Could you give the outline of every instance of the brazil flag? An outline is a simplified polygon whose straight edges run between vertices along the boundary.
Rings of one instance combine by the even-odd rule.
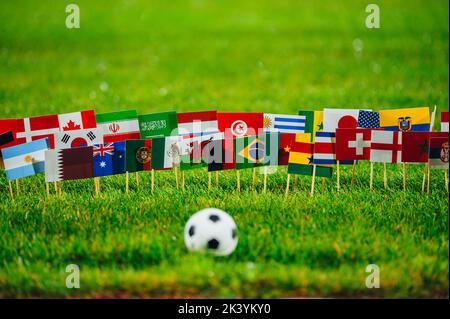
[[[251,168],[261,166],[271,166],[278,165],[279,133],[275,132],[251,136],[234,139],[234,151],[235,155],[236,169]]]

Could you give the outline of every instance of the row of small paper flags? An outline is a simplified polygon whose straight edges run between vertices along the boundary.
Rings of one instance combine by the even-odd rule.
[[[373,162],[429,162],[435,167],[448,168],[448,133],[430,132],[430,116],[428,107],[379,111],[348,109],[325,109],[321,111],[300,111],[298,115],[255,113],[222,113],[214,111],[180,113],[168,112],[140,115],[135,111],[126,111],[98,114],[91,110],[59,115],[40,116],[22,119],[0,119],[0,146],[8,180],[21,178],[45,171],[47,181],[67,180],[155,169],[168,169],[176,166],[185,169],[208,166],[209,171],[270,165],[288,165],[288,173],[312,175],[312,163],[317,165],[316,176],[331,177],[331,166],[338,162],[345,164],[358,160],[369,160]],[[448,132],[448,112],[441,112],[441,132]],[[219,149],[221,154],[220,159],[216,156]]]

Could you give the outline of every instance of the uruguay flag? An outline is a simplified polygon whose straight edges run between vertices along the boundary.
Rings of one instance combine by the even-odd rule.
[[[264,132],[295,133],[304,133],[305,131],[306,116],[302,115],[292,115],[276,114],[272,114],[264,113]]]
[[[49,149],[49,144],[48,137],[30,142],[9,147],[1,150],[5,168],[6,176],[9,181],[18,179],[44,172],[45,168],[44,164],[45,162],[45,151]]]
[[[112,175],[121,174],[125,173],[125,141],[111,143],[94,145],[93,148],[94,172],[94,177],[108,176]]]

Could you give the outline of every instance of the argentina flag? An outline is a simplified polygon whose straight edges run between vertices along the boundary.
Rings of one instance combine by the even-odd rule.
[[[304,133],[305,131],[306,116],[300,115],[271,114],[265,113],[264,116],[264,132],[295,133]]]
[[[26,177],[44,172],[45,168],[44,164],[45,162],[45,151],[49,149],[49,144],[48,137],[44,139],[41,139],[30,142],[9,147],[2,150],[2,155],[7,179],[10,181]]]

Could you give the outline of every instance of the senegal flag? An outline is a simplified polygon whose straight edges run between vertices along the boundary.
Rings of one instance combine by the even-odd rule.
[[[323,131],[323,111],[299,111],[299,115],[302,115],[306,117],[305,129],[305,133],[311,133],[311,141],[314,142],[315,138],[315,133],[319,131]]]
[[[311,133],[300,133],[296,135],[295,140],[292,146],[289,154],[288,173],[291,174],[296,174],[312,176],[313,170],[313,148],[314,144],[311,141]],[[320,166],[316,166],[316,176],[323,177],[332,177],[332,168]]]
[[[129,172],[145,171],[150,170],[151,166],[151,158],[152,140],[126,140],[126,152],[125,150],[126,158],[126,170]]]
[[[278,165],[279,133],[275,132],[262,134],[234,139],[234,146],[236,169],[250,168],[259,166]]]

